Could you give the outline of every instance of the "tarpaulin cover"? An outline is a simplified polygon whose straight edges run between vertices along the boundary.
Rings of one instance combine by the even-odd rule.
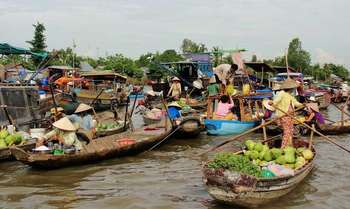
[[[48,56],[48,53],[46,52],[42,52],[38,53],[30,51],[30,50],[18,47],[15,47],[10,45],[6,43],[0,43],[0,54],[6,55],[17,54],[19,55],[20,54],[32,55],[39,58],[44,58]]]

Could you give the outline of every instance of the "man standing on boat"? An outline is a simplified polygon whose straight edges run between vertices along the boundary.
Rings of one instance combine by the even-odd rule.
[[[172,83],[170,89],[168,93],[168,97],[169,96],[171,95],[171,97],[179,99],[181,96],[182,91],[181,86],[180,79],[178,77],[174,77],[172,80]]]
[[[280,119],[280,123],[282,127],[283,131],[283,137],[281,149],[287,146],[293,146],[292,140],[293,136],[293,122],[291,114],[293,114],[294,110],[295,107],[299,107],[304,105],[299,102],[296,99],[292,94],[293,90],[297,87],[297,85],[295,81],[289,78],[287,80],[283,81],[283,82],[279,88],[273,90],[280,90],[276,95],[273,100],[270,104],[276,107],[276,116],[281,118]],[[288,114],[284,114],[282,111],[286,112]]]

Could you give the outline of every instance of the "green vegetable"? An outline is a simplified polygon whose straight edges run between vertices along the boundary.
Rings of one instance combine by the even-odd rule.
[[[251,151],[250,156],[250,157],[253,161],[253,159],[258,159],[259,157],[259,153],[258,152],[254,150],[255,151]]]
[[[287,152],[285,155],[285,156],[286,163],[293,164],[291,163],[295,163],[295,154],[290,152]]]
[[[269,148],[266,144],[264,145],[263,146],[262,151],[268,151],[269,149]]]
[[[255,144],[256,143],[251,140],[247,140],[246,139],[245,144],[249,151],[250,149],[250,151],[254,150]]]
[[[302,152],[307,148],[304,147],[299,147],[298,149],[297,147],[296,153],[297,155],[302,156]]]
[[[256,143],[254,147],[254,150],[258,152],[261,152],[263,150],[263,146],[262,143],[258,142],[260,143]]]
[[[282,155],[282,150],[277,148],[273,148],[272,147],[271,152],[273,159],[276,159]]]
[[[295,151],[296,151],[294,147],[288,146],[282,150],[285,152],[283,153],[288,154],[286,153],[291,154],[295,155]]]
[[[264,159],[264,154],[265,156],[266,150],[265,152],[264,150],[260,152],[259,155],[259,159],[262,160]]]
[[[311,160],[313,157],[313,152],[309,149],[307,149],[302,152],[303,157],[307,160]]]
[[[5,139],[0,139],[0,149],[7,148],[7,146],[4,140]]]
[[[259,177],[261,176],[261,172],[260,167],[252,163],[249,159],[249,158],[243,155],[237,155],[233,153],[229,153],[223,152],[224,153],[219,153],[215,155],[214,160],[208,163],[208,167],[214,169],[226,169],[232,171],[240,172],[245,174],[254,176]]]
[[[263,157],[264,157],[264,160],[268,162],[272,160],[272,155],[270,150],[266,150],[268,151],[265,151],[265,153]]]
[[[7,130],[5,129],[4,129],[0,131],[0,139],[5,139],[9,134]]]
[[[275,162],[278,164],[282,165],[286,163],[286,160],[284,155],[282,155],[276,159]]]
[[[251,151],[247,150],[249,151],[245,151],[244,154],[245,156],[250,157]]]
[[[7,145],[8,146],[12,146],[10,145],[14,144],[15,140],[15,136],[13,135],[8,135],[5,139],[5,141]]]
[[[14,144],[18,145],[19,144],[22,142],[22,135],[18,133],[16,133],[13,135],[15,139]]]

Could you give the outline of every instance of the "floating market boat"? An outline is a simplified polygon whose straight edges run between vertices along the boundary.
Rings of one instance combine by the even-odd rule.
[[[258,125],[259,121],[249,121],[229,120],[223,120],[206,119],[204,122],[207,132],[210,135],[229,135],[242,133],[252,128],[257,125]]]
[[[318,127],[318,128],[323,134],[330,135],[335,135],[339,134],[350,133],[350,121],[344,121],[343,125],[342,126],[341,122],[338,122],[330,124],[326,124]]]
[[[313,168],[314,166],[315,157],[308,162],[302,167],[296,170],[293,175],[278,176],[265,178],[248,175],[238,172],[219,169],[208,168],[208,164],[205,164],[203,168],[203,180],[210,195],[216,200],[224,204],[235,205],[246,207],[256,207],[278,199],[291,191],[295,188],[306,178]],[[308,144],[304,142],[306,148]],[[313,148],[314,156],[315,156],[315,151]]]
[[[13,160],[15,159],[13,155],[12,155],[9,147],[5,148],[0,149],[0,161],[9,160]],[[17,147],[23,150],[28,151],[33,150],[31,149],[35,148],[35,142],[30,142],[22,145],[18,145]]]
[[[11,152],[15,157],[15,158],[23,163],[38,168],[51,169],[81,164],[91,163],[114,157],[136,154],[141,152],[149,148],[166,137],[172,132],[172,128],[165,128],[164,125],[156,124],[158,125],[145,127],[134,131],[135,132],[129,132],[102,137],[92,140],[88,145],[83,145],[83,149],[75,153],[57,155],[31,152],[17,147],[10,148]]]
[[[199,117],[193,116],[186,116],[181,119],[181,122],[179,126],[181,126],[177,132],[177,134],[176,132],[177,137],[186,138],[190,138],[198,136],[203,128],[202,127],[201,122]]]

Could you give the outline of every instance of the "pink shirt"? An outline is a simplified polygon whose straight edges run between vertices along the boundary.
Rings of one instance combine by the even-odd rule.
[[[234,105],[229,103],[225,103],[219,102],[218,105],[216,112],[216,115],[221,116],[226,116],[230,111],[230,110]]]

